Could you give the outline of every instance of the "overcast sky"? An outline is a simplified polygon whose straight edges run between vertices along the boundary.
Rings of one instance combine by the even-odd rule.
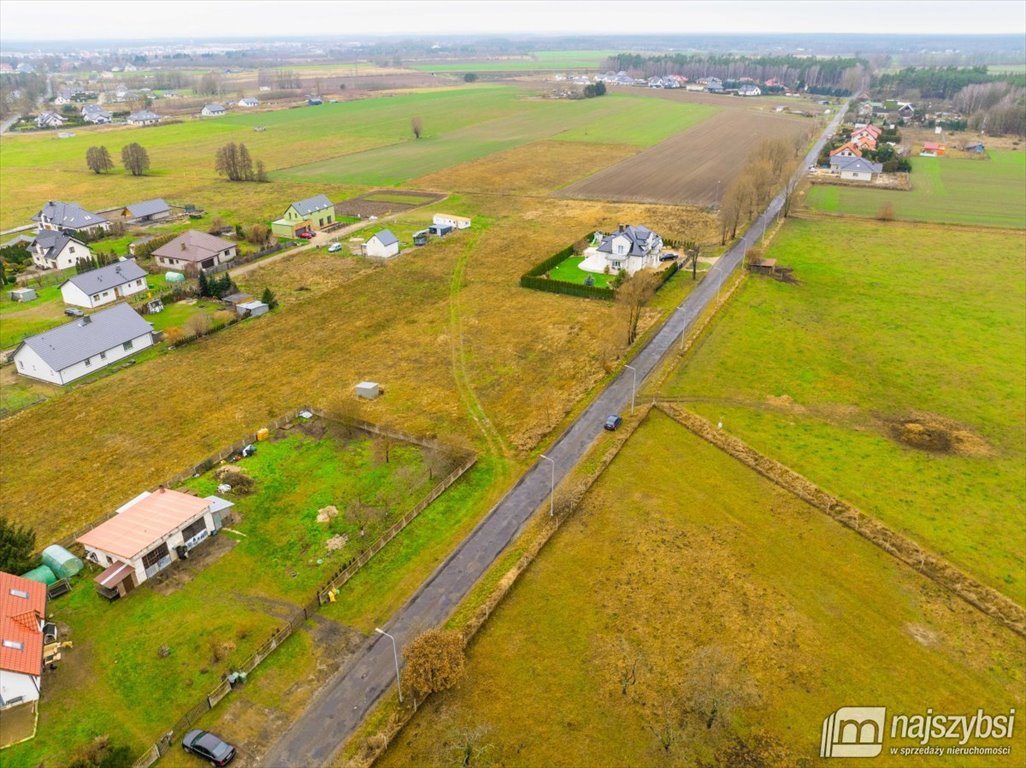
[[[744,33],[803,32],[1001,34],[1026,34],[1026,2],[1022,0],[927,1],[828,0],[744,1],[558,0],[324,0],[35,0],[0,0],[0,39],[25,41],[36,40],[199,38],[310,36],[337,35],[342,38],[375,35],[428,36],[438,34],[535,32],[543,34]]]

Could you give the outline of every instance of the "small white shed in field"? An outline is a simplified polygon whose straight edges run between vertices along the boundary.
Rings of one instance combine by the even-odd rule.
[[[32,288],[25,287],[23,288],[18,288],[10,291],[9,296],[12,301],[19,302],[26,302],[31,301],[37,298],[37,292]]]
[[[269,305],[260,301],[248,301],[236,305],[236,311],[244,317],[256,317],[265,314],[269,311]]]
[[[356,394],[360,397],[366,399],[375,399],[382,394],[381,388],[379,384],[374,382],[364,381],[356,385]]]
[[[389,258],[398,255],[400,251],[400,242],[390,230],[385,229],[377,233],[367,240],[365,247],[365,252],[367,256],[371,256],[383,258]]]

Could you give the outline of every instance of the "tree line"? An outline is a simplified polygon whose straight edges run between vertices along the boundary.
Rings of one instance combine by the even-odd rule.
[[[772,78],[797,87],[843,87],[852,91],[869,64],[862,58],[836,57],[827,59],[805,58],[794,56],[750,56],[683,54],[668,54],[653,56],[638,54],[621,53],[606,59],[605,68],[617,71],[621,70],[640,73],[647,77],[679,74],[693,80],[705,77],[716,77],[722,80],[737,80],[745,76],[763,82]]]
[[[966,116],[967,127],[972,130],[985,131],[990,134],[1007,134],[1026,136],[1026,88],[1013,85],[1007,82],[990,82],[969,85],[962,89],[955,97],[953,101],[954,108]]]
[[[895,73],[884,73],[873,79],[873,88],[885,95],[892,95],[898,97],[907,96],[910,91],[917,91],[921,99],[951,99],[967,86],[986,83],[1003,82],[1011,86],[1026,87],[1026,75],[995,75],[989,74],[986,66],[966,67],[908,67]]]
[[[215,159],[215,169],[218,174],[227,177],[229,181],[255,182],[269,182],[263,161],[254,162],[245,144],[231,142],[218,148]]]
[[[126,170],[134,176],[142,176],[150,169],[150,161],[147,151],[137,143],[133,142],[122,148],[121,155],[122,162]],[[88,168],[97,174],[108,173],[116,167],[109,152],[105,146],[94,146],[88,148],[86,154],[86,163]]]

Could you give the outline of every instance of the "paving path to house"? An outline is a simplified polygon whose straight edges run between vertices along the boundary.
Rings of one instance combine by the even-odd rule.
[[[540,460],[531,467],[383,628],[397,640],[400,650],[420,632],[441,624],[549,495],[551,471],[548,461]],[[362,721],[365,715],[394,682],[393,649],[389,638],[374,633],[344,663],[331,681],[321,690],[304,713],[258,763],[275,768],[326,765]],[[639,387],[681,336],[716,297],[721,287],[743,260],[747,248],[758,240],[782,209],[784,194],[777,195],[744,235],[714,266],[630,363],[634,370],[625,369],[604,389],[545,453],[555,462],[555,483],[559,483],[583,456],[601,431],[607,416],[630,408],[635,375]],[[799,175],[813,164],[825,140],[833,133],[848,106],[844,103],[800,166]]]

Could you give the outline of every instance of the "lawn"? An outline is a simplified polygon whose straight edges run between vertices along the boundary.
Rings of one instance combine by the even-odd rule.
[[[1003,712],[1024,706],[1022,640],[941,590],[873,545],[730,458],[658,412],[652,413],[601,477],[574,516],[553,538],[471,643],[466,680],[456,689],[425,704],[381,760],[383,767],[453,765],[468,742],[493,765],[742,765],[727,752],[736,736],[774,759],[749,765],[812,765],[818,753],[823,718],[843,705],[880,705],[892,712]],[[1022,765],[1021,738],[1009,758],[964,758],[962,766]],[[925,765],[924,758],[906,757],[902,764]]]
[[[612,50],[560,50],[558,51],[539,51],[529,54],[530,58],[518,58],[505,60],[469,59],[454,62],[450,61],[421,63],[414,64],[412,69],[431,72],[487,72],[586,69],[599,69],[606,59],[620,52]]]
[[[584,257],[570,256],[548,272],[550,279],[580,284],[584,284],[588,277],[592,277],[594,286],[602,288],[608,287],[614,276],[609,274],[586,272],[578,266],[584,261]]]
[[[977,160],[948,157],[930,158],[912,157],[912,190],[907,192],[819,185],[813,185],[806,196],[806,204],[814,210],[875,218],[885,203],[893,205],[895,217],[902,219],[1024,229],[1026,225],[1026,152],[990,150],[990,160]]]
[[[1026,465],[1026,361],[1022,343],[1026,330],[1026,267],[1023,260],[1026,238],[1023,233],[975,231],[933,226],[835,220],[789,220],[766,255],[794,268],[799,285],[749,278],[693,356],[682,365],[663,392],[690,401],[694,409],[752,445],[923,545],[1021,604],[1026,603],[1026,559],[1022,535],[1026,522],[1023,476]],[[938,435],[931,451],[912,447],[904,421],[917,421]]]
[[[250,655],[290,615],[313,598],[318,586],[340,565],[418,501],[431,487],[422,448],[405,444],[393,445],[386,463],[363,433],[344,434],[329,426],[328,435],[316,440],[312,433],[325,423],[318,420],[259,444],[257,454],[240,464],[257,482],[252,496],[231,497],[241,518],[230,529],[197,549],[188,564],[175,564],[163,585],[144,585],[124,599],[110,604],[95,593],[89,576],[77,578],[72,594],[51,604],[55,619],[67,625],[75,645],[58,671],[44,680],[39,735],[32,741],[5,751],[5,766],[59,765],[96,735],[109,734],[139,753],[221,680],[220,676]],[[216,493],[217,482],[211,472],[184,484],[202,495]],[[319,508],[335,505],[341,513],[326,523],[315,522]],[[325,544],[334,536],[347,536],[350,542],[333,552]],[[171,649],[166,659],[156,652],[164,644]]]
[[[407,205],[422,205],[435,201],[435,196],[420,197],[412,195],[381,193],[377,194],[367,195],[361,199],[371,202],[376,202],[395,203]]]

